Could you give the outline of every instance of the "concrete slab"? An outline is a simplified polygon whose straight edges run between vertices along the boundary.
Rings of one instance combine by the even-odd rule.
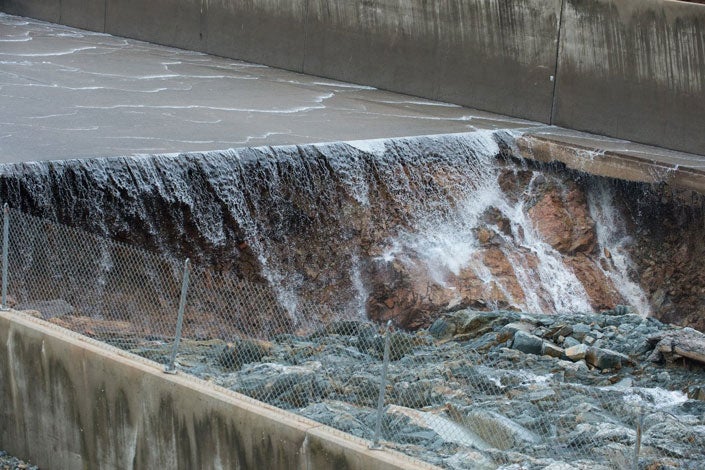
[[[3,105],[0,109],[0,161],[9,162],[134,154],[214,150],[232,147],[305,143],[473,131],[479,128],[516,128],[535,127],[539,124],[450,105],[226,59],[0,14],[0,93]]]

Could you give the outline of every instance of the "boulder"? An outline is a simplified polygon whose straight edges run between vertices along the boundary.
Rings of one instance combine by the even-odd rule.
[[[502,343],[511,339],[514,337],[516,332],[521,331],[526,333],[530,333],[535,327],[535,325],[524,321],[518,322],[511,322],[501,328],[497,335],[497,342]]]
[[[550,342],[544,341],[542,345],[542,354],[553,357],[558,358],[564,357],[565,352],[563,348],[561,348]]]
[[[534,354],[538,355],[542,354],[543,342],[542,338],[536,336],[522,331],[517,331],[514,336],[511,348],[530,354]]]
[[[680,357],[684,357],[700,363],[705,363],[705,334],[697,331],[691,328],[684,328],[659,335],[652,336],[648,339],[649,343],[656,344],[655,350],[649,358],[654,362],[664,359],[670,362]]]
[[[454,324],[449,321],[445,318],[438,318],[428,329],[429,334],[435,339],[441,341],[450,339],[455,334],[456,328]]]
[[[624,363],[629,362],[629,357],[621,353],[608,349],[589,347],[585,356],[585,359],[587,363],[599,369],[620,369]]]
[[[589,348],[587,345],[582,344],[578,344],[578,345],[570,347],[565,350],[565,356],[569,359],[573,361],[577,361],[581,360],[585,358]]]
[[[268,354],[272,347],[272,343],[251,339],[239,339],[232,343],[225,345],[217,356],[217,360],[224,368],[238,370],[242,365],[261,361],[262,358]]]

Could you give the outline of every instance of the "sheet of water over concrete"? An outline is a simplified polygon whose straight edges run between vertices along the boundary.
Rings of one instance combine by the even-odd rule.
[[[11,312],[0,313],[0,447],[45,469],[222,469],[306,470],[310,469],[389,470],[436,469],[392,451],[371,451],[365,442],[316,423],[237,394],[227,392],[187,377],[166,375],[154,363],[147,363],[116,349],[103,347],[75,334]]]
[[[250,146],[306,143],[462,132],[483,129],[536,127],[538,124],[451,105],[241,62],[0,14],[0,92],[2,99],[0,110],[0,161],[8,162],[172,152],[200,151]]]
[[[705,154],[705,5],[663,0],[566,0],[563,14],[554,124],[693,153]]]

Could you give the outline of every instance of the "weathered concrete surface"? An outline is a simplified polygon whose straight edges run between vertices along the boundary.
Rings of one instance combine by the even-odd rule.
[[[561,34],[554,123],[558,125],[694,153],[705,154],[705,35],[705,6],[683,2],[654,0],[565,0]]]
[[[573,169],[591,174],[624,180],[667,185],[673,188],[692,190],[705,195],[705,158],[702,156],[675,151],[558,128],[544,128],[530,131],[517,139],[517,149],[520,156],[545,163],[560,162]]]
[[[90,10],[81,15],[59,6],[64,2],[41,0],[10,0],[4,11],[8,13],[79,26],[97,31],[249,61],[329,78],[375,86],[380,88],[545,122],[550,120],[560,0],[453,0],[400,2],[395,0],[155,0],[148,2],[136,0],[90,0]],[[92,22],[87,15],[97,16]]]
[[[539,121],[549,122],[554,70],[560,0],[452,0],[399,2],[395,0],[377,0],[366,2],[354,0],[313,0],[309,4],[304,72],[377,87]]]
[[[705,157],[592,135],[495,114],[231,60],[124,39],[0,14],[0,85],[4,97],[0,109],[0,162],[10,162],[141,154],[208,151],[228,148],[385,138],[504,129],[537,137],[523,156],[544,161],[561,161],[569,166],[596,174],[652,182],[663,182],[705,193]]]
[[[490,111],[699,154],[705,154],[705,34],[705,5],[658,0],[451,0],[399,2],[395,0],[158,0],[147,2],[132,0],[62,0],[4,0],[4,11],[138,39],[210,53],[449,102]]]
[[[45,469],[81,468],[122,469],[131,468],[208,469],[212,468],[273,469],[408,469],[435,468],[390,451],[372,451],[361,441],[307,420],[233,393],[227,393],[187,377],[164,375],[159,368],[116,350],[104,348],[57,328],[12,312],[0,312],[0,447]]]
[[[105,31],[106,3],[104,0],[60,0],[61,9],[61,23],[78,28],[96,31]]]
[[[206,53],[264,64],[302,73],[306,48],[306,11],[309,0],[278,0],[256,1],[209,0],[205,2],[204,21],[204,33],[207,37]]]
[[[104,0],[105,6],[105,32],[111,34],[197,51],[203,51],[205,47],[201,22],[202,0]]]
[[[54,0],[4,0],[3,7],[3,11],[9,14],[29,17],[51,22],[59,23],[61,20],[61,2]]]

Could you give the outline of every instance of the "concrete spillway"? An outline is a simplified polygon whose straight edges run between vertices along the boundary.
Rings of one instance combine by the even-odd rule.
[[[681,259],[691,246],[672,239],[662,246],[643,241],[647,235],[664,233],[647,222],[682,206],[662,203],[670,191],[654,190],[653,183],[705,193],[702,135],[691,132],[703,117],[691,111],[702,103],[699,38],[687,35],[702,25],[701,10],[669,12],[688,22],[665,20],[667,36],[692,52],[685,82],[666,71],[657,75],[656,92],[677,82],[684,125],[659,127],[649,118],[641,131],[630,121],[610,128],[596,122],[594,110],[583,110],[590,85],[576,80],[575,74],[590,75],[573,62],[574,55],[589,56],[572,35],[582,7],[578,2],[526,1],[496,9],[471,1],[457,12],[461,17],[505,19],[505,33],[478,38],[460,28],[453,39],[425,30],[429,48],[416,65],[387,68],[394,73],[379,76],[364,56],[369,47],[384,43],[384,34],[372,36],[365,48],[356,43],[371,23],[416,37],[418,24],[445,24],[452,8],[437,16],[413,9],[398,17],[379,15],[391,2],[357,16],[346,5],[330,9],[309,1],[311,20],[302,58],[256,44],[241,57],[365,84],[357,85],[0,14],[0,123],[0,197],[14,207],[179,258],[187,256],[212,269],[270,283],[282,305],[294,316],[298,299],[323,303],[348,317],[392,318],[402,328],[426,327],[438,312],[467,306],[552,312],[601,310],[626,302],[641,313],[697,315],[701,308],[692,259]],[[195,17],[203,23],[192,29],[146,28],[119,2],[103,3],[102,23],[90,13],[102,3],[93,1],[79,16],[73,1],[52,5],[6,1],[3,8],[105,31],[228,55],[227,15],[217,16],[218,2],[201,2],[200,12],[177,8],[185,26]],[[686,153],[554,127],[548,121],[695,152]],[[617,29],[610,2],[589,2],[626,43],[636,32]],[[336,38],[334,31],[341,24],[350,44],[327,49],[311,37]],[[3,318],[4,336],[20,344],[26,324]],[[689,206],[668,227],[693,227],[702,217]],[[463,74],[454,75],[451,65],[474,39]],[[495,56],[482,71],[467,63],[483,59],[490,48],[512,57]],[[417,72],[436,56],[438,62],[430,78]],[[338,63],[341,50],[360,64],[343,67]],[[629,71],[624,63],[599,71],[602,75]],[[427,97],[419,98],[375,89],[366,83]],[[464,103],[522,117],[518,118],[464,107]],[[639,80],[644,80],[655,66],[641,63]],[[305,435],[292,452],[310,452]],[[273,26],[287,22],[280,14],[269,18]],[[270,10],[255,8],[249,13],[260,18]],[[518,45],[524,42],[535,54],[526,56]],[[178,462],[191,462],[197,446]],[[83,376],[69,380],[96,387]],[[231,456],[231,461],[252,462],[251,457]],[[56,349],[75,346],[61,338]],[[586,173],[630,182],[605,181]],[[650,256],[650,265],[630,255]],[[703,208],[695,194],[692,207]],[[472,94],[462,87],[471,80]],[[665,120],[673,109],[664,105]],[[629,18],[643,18],[641,9]]]

